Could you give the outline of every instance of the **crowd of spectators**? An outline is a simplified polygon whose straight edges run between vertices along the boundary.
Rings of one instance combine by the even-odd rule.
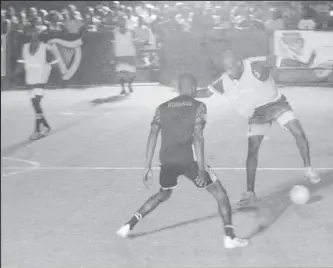
[[[142,2],[135,6],[126,6],[117,1],[111,2],[96,2],[95,6],[84,5],[80,3],[79,7],[72,4],[59,9],[45,9],[33,7],[16,7],[10,6],[5,9],[1,9],[2,34],[10,30],[16,32],[23,32],[26,27],[34,26],[40,28],[41,32],[60,32],[77,33],[84,30],[92,32],[111,31],[115,26],[119,17],[125,17],[129,28],[134,30],[140,28],[138,32],[142,32],[142,28],[148,27],[154,31],[155,25],[159,25],[170,30],[182,30],[186,32],[198,29],[208,30],[213,28],[218,29],[235,28],[239,29],[254,28],[270,30],[297,29],[305,30],[322,29],[333,27],[332,17],[327,16],[327,20],[322,20],[317,13],[306,4],[299,7],[287,2],[282,2],[278,5],[274,2],[227,2],[206,2],[202,1],[186,2],[174,2],[158,1],[153,5]]]

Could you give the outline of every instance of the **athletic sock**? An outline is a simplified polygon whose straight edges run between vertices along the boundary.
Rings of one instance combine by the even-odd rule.
[[[46,120],[44,116],[42,114],[41,119],[41,121],[44,125],[46,128],[50,129],[50,127]]]
[[[42,122],[42,120],[41,115],[37,114],[36,116],[35,125],[35,131],[39,133],[40,131],[40,126]]]
[[[142,215],[138,212],[137,212],[132,216],[131,220],[126,223],[127,224],[131,225],[130,226],[131,231],[137,223],[142,219]]]
[[[226,225],[224,226],[225,234],[225,235],[232,238],[233,239],[235,238],[234,229],[235,228],[231,225]]]

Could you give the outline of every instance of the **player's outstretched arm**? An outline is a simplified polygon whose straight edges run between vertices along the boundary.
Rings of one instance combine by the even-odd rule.
[[[207,98],[211,96],[216,92],[220,94],[223,94],[224,92],[223,84],[222,80],[222,76],[220,76],[220,77],[212,82],[212,84],[208,85],[207,88],[198,90],[196,94],[196,98]]]
[[[156,147],[157,140],[161,129],[160,120],[160,115],[159,108],[157,108],[155,113],[154,118],[151,125],[150,132],[147,143],[145,167],[149,169],[151,168],[153,156],[154,156],[154,152]]]
[[[196,94],[196,98],[207,98],[214,94],[209,88],[203,88],[205,89],[201,89],[197,90]]]

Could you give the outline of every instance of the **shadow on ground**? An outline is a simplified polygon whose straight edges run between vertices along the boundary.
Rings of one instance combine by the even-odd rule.
[[[240,210],[234,210],[234,213],[249,212],[255,211],[258,222],[257,228],[251,232],[251,234],[247,237],[251,238],[262,233],[272,226],[282,215],[288,208],[292,204],[289,198],[289,192],[292,187],[293,186],[298,183],[308,187],[312,195],[309,204],[311,204],[322,200],[321,196],[316,195],[316,191],[320,189],[326,188],[333,184],[333,171],[328,171],[330,172],[321,173],[322,178],[322,182],[318,184],[314,185],[309,182],[305,181],[300,181],[297,177],[293,180],[288,181],[288,183],[283,184],[278,191],[269,194],[260,198],[258,203],[258,207],[254,208],[247,208]],[[157,229],[150,231],[144,232],[134,233],[129,236],[130,239],[134,239],[140,237],[184,226],[195,223],[203,222],[220,216],[217,214],[210,215],[182,222],[176,224],[170,225]]]
[[[46,138],[51,137],[56,134],[67,130],[82,123],[87,123],[87,120],[92,120],[97,117],[93,115],[92,116],[88,116],[82,115],[84,116],[81,116],[77,119],[71,121],[55,129],[52,129],[52,131],[49,136],[46,136],[41,138],[37,140],[29,140],[29,137],[27,137],[27,140],[22,141],[3,148],[2,150],[1,148],[1,156],[4,157],[14,156],[15,153],[24,148],[30,145],[45,139]]]
[[[108,103],[117,102],[122,101],[129,98],[130,95],[128,94],[126,95],[118,95],[105,98],[101,98],[95,99],[89,102],[93,105],[98,105]]]

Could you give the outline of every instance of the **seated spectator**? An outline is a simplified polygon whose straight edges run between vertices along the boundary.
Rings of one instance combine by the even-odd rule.
[[[279,30],[283,30],[285,29],[285,25],[284,20],[282,17],[282,16],[281,12],[274,8],[270,10],[272,18],[266,21],[265,24],[265,29],[269,31]]]
[[[317,24],[315,20],[315,12],[310,8],[306,6],[305,5],[302,9],[302,13],[301,16],[302,16],[298,24],[298,29],[303,30],[314,30],[317,28]]]

